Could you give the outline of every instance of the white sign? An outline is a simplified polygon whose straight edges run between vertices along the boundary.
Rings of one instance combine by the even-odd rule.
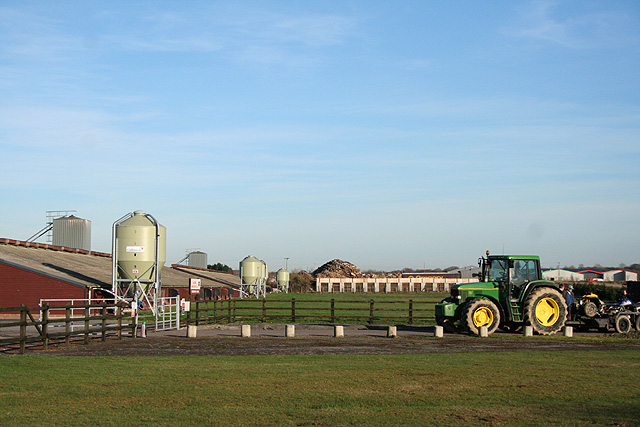
[[[143,246],[126,246],[126,252],[129,253],[144,253],[145,251],[145,247]]]
[[[200,292],[201,286],[201,279],[192,279],[194,278],[190,279],[190,293],[193,294],[197,294]]]

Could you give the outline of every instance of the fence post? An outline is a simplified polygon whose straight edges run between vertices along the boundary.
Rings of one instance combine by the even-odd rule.
[[[199,326],[199,322],[200,314],[199,310],[200,306],[199,295],[197,295],[195,301],[195,325],[198,326]]]
[[[331,300],[331,323],[335,323],[335,300],[333,297]]]
[[[292,323],[295,323],[296,321],[296,313],[295,302],[295,298],[292,298],[291,303],[291,309],[292,313],[291,317],[292,319]]]
[[[26,337],[27,317],[27,308],[26,304],[22,304],[20,312],[20,354],[24,354],[25,352]]]
[[[45,303],[42,308],[42,334],[43,346],[45,350],[48,348],[49,339],[48,336],[48,331],[49,309],[49,304]]]
[[[106,341],[106,319],[107,309],[105,304],[103,301],[102,306],[101,312],[102,318],[102,332],[101,339],[103,342]]]
[[[370,301],[369,319],[369,324],[373,324],[374,310],[374,301],[372,298]]]
[[[213,305],[214,320],[214,324],[217,324],[217,300],[214,300]]]
[[[65,340],[66,344],[70,344],[71,328],[71,310],[70,305],[68,302],[65,307]]]
[[[262,301],[262,323],[266,323],[266,298],[263,298]]]
[[[117,308],[117,323],[118,327],[117,332],[117,337],[119,340],[122,339],[122,306],[118,305]]]
[[[89,324],[90,312],[89,305],[85,303],[84,312],[84,330],[85,328],[84,335],[84,344],[88,344],[89,340],[89,334],[90,322]]]
[[[410,299],[409,302],[409,318],[408,322],[410,326],[411,325],[413,324],[413,300]]]
[[[188,327],[191,323],[191,310],[188,310],[186,313],[186,323]]]

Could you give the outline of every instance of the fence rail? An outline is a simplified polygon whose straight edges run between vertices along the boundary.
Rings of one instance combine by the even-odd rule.
[[[68,344],[72,337],[81,337],[86,345],[92,336],[99,336],[101,340],[105,341],[108,333],[113,333],[120,340],[125,333],[134,338],[136,334],[136,326],[133,318],[125,314],[125,310],[130,309],[130,305],[119,303],[93,303],[89,304],[78,304],[54,305],[44,304],[40,307],[30,308],[26,306],[0,308],[0,316],[4,313],[15,313],[19,316],[19,320],[9,320],[0,322],[0,351],[11,351],[18,347],[20,354],[24,354],[28,343],[37,343],[46,349],[51,340],[63,340]],[[50,314],[63,311],[65,315],[55,316]],[[64,327],[64,331],[55,331],[56,327]],[[83,314],[77,315],[78,309]]]
[[[352,323],[365,323],[369,324],[395,322],[401,324],[422,324],[435,320],[435,303],[439,301],[435,299],[383,300],[364,299],[347,301],[334,299],[318,300],[292,299],[290,300],[244,299],[216,301],[192,301],[191,308],[187,313],[187,325],[195,325],[213,323],[260,322],[288,322],[295,323],[302,320],[307,321],[333,323],[339,322]]]

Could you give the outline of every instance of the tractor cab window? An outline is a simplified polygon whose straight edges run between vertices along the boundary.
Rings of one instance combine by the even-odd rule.
[[[510,283],[515,287],[520,287],[527,283],[531,281],[536,280],[537,276],[537,270],[535,261],[531,260],[515,260],[509,270]]]
[[[499,260],[493,259],[495,260],[491,260],[489,275],[489,281],[503,282],[506,281],[507,274],[507,260]]]

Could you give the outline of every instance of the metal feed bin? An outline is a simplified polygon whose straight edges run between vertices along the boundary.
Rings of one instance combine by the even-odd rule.
[[[166,228],[158,223],[152,216],[142,211],[136,211],[126,215],[114,223],[113,228],[113,292],[121,296],[134,296],[139,299],[148,298],[150,290],[155,289],[157,295],[160,287],[160,272],[166,261]]]
[[[289,286],[290,274],[286,269],[282,268],[277,271],[276,277],[277,281],[277,287],[278,291],[288,293],[289,290]]]
[[[266,278],[268,274],[266,263],[253,256],[247,256],[239,263],[241,283],[241,297],[248,296],[255,296],[266,295]]]
[[[193,251],[188,254],[188,264],[190,267],[203,268],[207,268],[208,257],[206,253],[199,251]]]
[[[52,244],[56,246],[60,246],[91,251],[91,221],[71,215],[52,219]]]

